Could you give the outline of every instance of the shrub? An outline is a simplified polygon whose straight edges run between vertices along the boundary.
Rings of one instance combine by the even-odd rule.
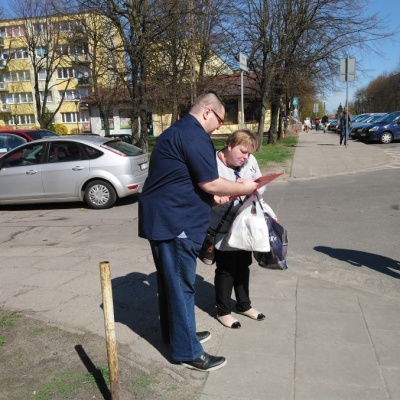
[[[60,135],[67,135],[68,133],[68,129],[65,125],[57,123],[49,125],[49,129],[56,133]]]

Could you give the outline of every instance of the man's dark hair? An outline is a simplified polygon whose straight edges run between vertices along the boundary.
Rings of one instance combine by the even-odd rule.
[[[211,94],[215,95],[219,102],[225,107],[225,105],[221,98],[218,94],[218,93],[213,90],[207,89],[205,89],[203,93],[206,94]]]

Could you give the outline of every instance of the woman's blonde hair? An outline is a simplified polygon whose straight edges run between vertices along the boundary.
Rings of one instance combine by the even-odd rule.
[[[253,153],[258,148],[259,140],[256,134],[249,130],[245,129],[239,129],[234,132],[228,137],[226,141],[225,148],[230,147],[228,146],[234,147],[240,145],[244,145],[248,147]]]

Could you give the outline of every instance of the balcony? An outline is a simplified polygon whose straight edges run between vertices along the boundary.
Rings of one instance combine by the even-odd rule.
[[[0,92],[7,92],[8,90],[7,83],[3,82],[0,82]]]
[[[89,54],[73,54],[75,55],[70,55],[71,60],[75,63],[78,64],[87,64],[91,62],[91,58],[90,58]]]
[[[81,78],[77,78],[78,82],[77,85],[80,86],[91,86],[93,83],[93,78],[91,77],[79,77]]]

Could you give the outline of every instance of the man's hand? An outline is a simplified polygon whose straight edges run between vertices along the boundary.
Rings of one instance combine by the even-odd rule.
[[[214,202],[219,205],[221,205],[229,202],[230,201],[230,197],[228,196],[216,196],[215,194],[214,198]]]
[[[243,189],[244,190],[240,189],[240,194],[252,194],[257,191],[258,184],[252,180],[248,179],[241,179],[236,182],[241,184],[242,186],[243,184]]]

